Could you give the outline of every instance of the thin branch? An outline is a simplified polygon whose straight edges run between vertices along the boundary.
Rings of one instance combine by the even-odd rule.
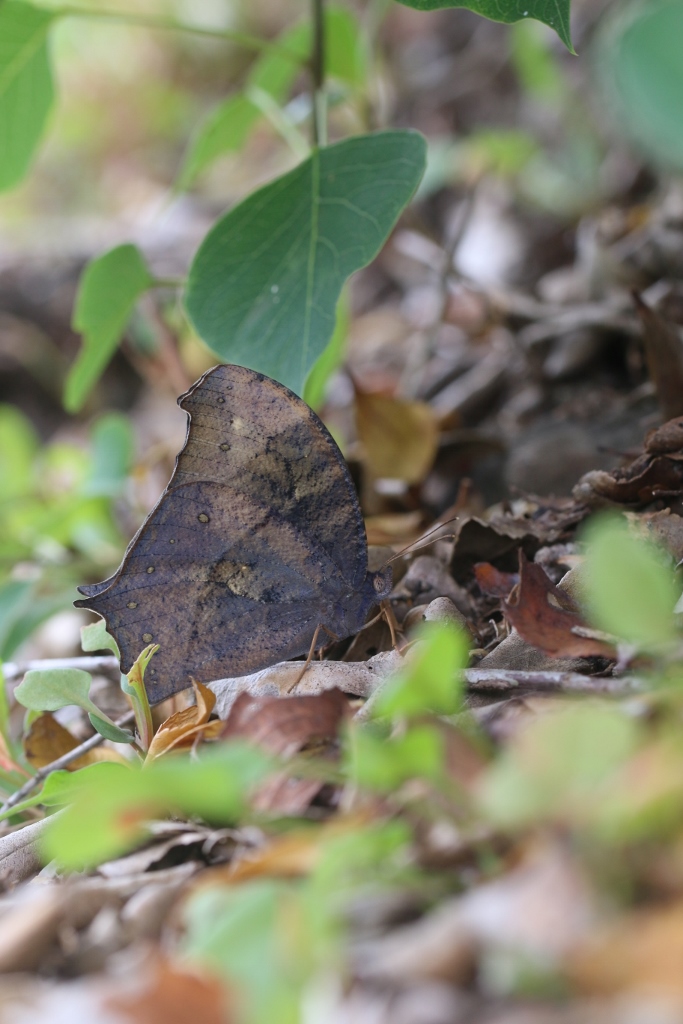
[[[39,659],[19,663],[9,662],[2,664],[2,670],[6,681],[10,682],[24,675],[31,670],[76,669],[113,676],[118,683],[121,674],[118,659],[112,655],[105,656],[81,656],[69,658]]]
[[[0,809],[0,815],[20,803],[49,775],[53,772],[67,767],[71,763],[98,746],[104,741],[105,737],[97,733],[78,746],[47,765],[37,770],[36,774],[31,778],[18,790],[7,799]],[[129,711],[115,722],[118,727],[122,727],[134,722],[134,711]]]
[[[325,146],[327,142],[327,118],[325,84],[325,35],[324,0],[312,0],[313,45],[310,62],[313,92],[313,142],[316,147]]]
[[[474,669],[465,669],[463,677],[469,691],[495,691],[502,692],[532,690],[549,692],[584,693],[623,695],[642,692],[644,685],[643,681],[635,677],[619,679],[588,676],[573,672],[533,671],[522,671],[498,669]]]
[[[176,19],[100,8],[88,9],[77,6],[66,5],[56,9],[56,15],[62,17],[77,17],[112,21],[134,26],[167,31],[180,31],[207,38],[211,38],[231,42],[246,49],[258,52],[267,51],[278,54],[300,64],[300,57],[286,48],[253,35],[229,29],[215,29],[184,23]]]

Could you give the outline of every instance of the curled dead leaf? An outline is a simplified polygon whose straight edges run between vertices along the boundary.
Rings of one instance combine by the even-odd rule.
[[[587,657],[594,656],[615,658],[615,651],[612,646],[591,636],[580,635],[574,630],[579,629],[586,633],[586,625],[572,608],[568,595],[553,584],[541,566],[527,561],[520,551],[520,577],[519,590],[502,604],[506,617],[526,642],[554,657]]]
[[[192,745],[199,735],[205,739],[217,737],[224,725],[219,720],[210,723],[209,719],[216,702],[216,696],[209,688],[193,679],[192,684],[195,692],[196,704],[173,714],[160,726],[152,740],[147,755],[148,762],[170,751],[185,748]]]

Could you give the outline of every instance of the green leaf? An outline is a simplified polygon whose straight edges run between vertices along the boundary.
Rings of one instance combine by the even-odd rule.
[[[0,478],[2,482],[2,496],[3,502],[29,493],[33,486],[33,462],[39,448],[39,439],[31,423],[26,416],[13,406],[0,404]]]
[[[15,689],[14,696],[23,706],[32,710],[47,711],[55,711],[70,704],[97,711],[88,696],[92,680],[90,674],[80,669],[46,669],[44,670],[31,670],[26,673],[23,680]]]
[[[584,534],[587,545],[585,566],[586,578],[586,601],[592,622],[599,628],[639,647],[651,649],[676,641],[677,633],[673,613],[679,593],[674,583],[673,572],[666,555],[649,542],[632,536],[623,520],[607,515],[593,519]]]
[[[245,744],[236,742],[222,744],[195,762],[184,756],[160,759],[142,769],[135,765],[104,764],[92,767],[108,768],[107,772],[86,776],[87,768],[73,774],[77,780],[69,807],[51,821],[44,835],[43,852],[47,859],[56,859],[64,869],[77,870],[89,867],[134,847],[145,836],[147,820],[156,815],[177,814],[202,817],[209,821],[227,825],[235,823],[244,811],[249,793],[272,769],[272,762],[262,752]]]
[[[133,743],[135,739],[133,735],[128,731],[120,728],[111,722],[91,712],[88,717],[94,729],[105,738],[115,743],[128,744]]]
[[[421,11],[428,11],[446,8],[466,8],[491,20],[507,23],[513,23],[528,17],[539,21],[553,28],[567,48],[574,54],[570,32],[570,0],[398,0],[405,5]]]
[[[84,652],[91,652],[101,650],[110,650],[117,658],[121,658],[117,643],[112,636],[107,632],[105,619],[100,618],[94,623],[81,627],[81,647]]]
[[[368,57],[366,43],[355,16],[348,8],[330,6],[326,11],[325,28],[326,32],[325,43],[326,75],[357,89],[362,89],[366,83],[368,70]]]
[[[0,190],[14,186],[23,178],[34,155],[54,99],[54,89],[47,44],[47,34],[56,13],[16,0],[5,0],[0,6]]]
[[[550,45],[547,32],[534,22],[527,20],[514,24],[510,34],[511,56],[514,69],[525,92],[549,103],[555,103],[563,97],[569,97],[569,87],[563,76],[559,63]]]
[[[220,220],[204,240],[191,266],[185,305],[198,334],[220,358],[266,373],[301,395],[308,374],[333,334],[337,301],[346,278],[374,259],[417,186],[425,166],[425,140],[416,132],[396,131],[352,138],[317,151],[294,170],[252,194]]]
[[[29,808],[40,805],[49,807],[66,805],[73,798],[73,789],[72,782],[75,776],[73,772],[64,769],[51,772],[46,778],[42,788],[38,792],[0,814],[0,821],[4,820]],[[93,765],[81,770],[89,771],[93,768],[99,768],[99,765]]]
[[[324,402],[326,386],[330,377],[343,361],[345,346],[350,320],[350,309],[348,291],[343,291],[337,306],[334,332],[328,344],[314,364],[305,382],[303,398],[310,407],[317,410]]]
[[[349,773],[357,785],[389,794],[406,781],[417,778],[425,778],[437,783],[443,777],[445,751],[443,738],[437,728],[425,725],[412,727],[405,733],[389,740],[366,725],[351,732],[348,750],[350,758]]]
[[[10,657],[13,652],[14,646],[11,641],[13,631],[31,605],[35,588],[31,581],[10,580],[0,585],[0,657],[4,660]]]
[[[64,399],[65,408],[70,412],[76,412],[82,407],[90,391],[110,361],[124,333],[137,301],[153,282],[140,251],[134,245],[126,244],[113,249],[94,260],[87,266],[80,280],[73,320],[73,328],[83,334],[83,347],[67,378]]]
[[[683,0],[647,0],[647,2],[615,6],[613,14],[603,28],[596,64],[608,102],[620,128],[648,154],[669,167],[683,170],[683,62],[681,58],[681,42],[683,38]]]
[[[131,735],[120,729],[98,709],[88,696],[92,680],[90,674],[80,669],[45,669],[43,670],[31,670],[25,674],[23,681],[14,691],[15,698],[25,707],[33,711],[56,711],[65,706],[77,705],[87,712],[94,728],[104,736],[117,742],[128,743],[132,741]]]
[[[388,681],[378,697],[375,707],[375,715],[379,717],[410,716],[421,715],[428,711],[440,714],[453,714],[462,709],[462,683],[460,672],[467,663],[470,643],[463,631],[447,624],[427,624],[420,633],[421,644],[404,670]]]
[[[302,895],[282,880],[260,879],[238,886],[212,886],[194,894],[184,909],[185,928],[182,942],[183,952],[226,978],[237,990],[246,1005],[243,1018],[253,1024],[299,1024],[301,1018],[302,984],[310,970],[309,958],[311,921],[302,904]],[[296,929],[296,941],[292,942],[291,925]]]
[[[96,496],[115,497],[119,495],[126,482],[133,458],[134,446],[134,436],[129,418],[120,413],[109,413],[100,417],[93,426],[91,438],[92,450],[92,470],[83,487],[83,493],[87,496]]]
[[[189,188],[195,179],[218,157],[231,152],[239,152],[244,146],[253,127],[260,116],[260,111],[246,96],[240,93],[227,99],[214,108],[201,123],[194,137],[191,141],[178,177],[176,188],[181,191]]]
[[[485,815],[499,827],[521,827],[536,821],[575,819],[587,820],[602,803],[600,787],[606,785],[635,748],[638,736],[637,725],[621,711],[592,704],[551,713],[533,721],[520,733],[484,777],[479,789],[479,803]]]

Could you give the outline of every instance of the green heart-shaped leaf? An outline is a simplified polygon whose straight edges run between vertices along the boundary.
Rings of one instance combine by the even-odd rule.
[[[201,337],[221,359],[262,371],[302,395],[307,375],[333,335],[337,302],[345,280],[377,255],[404,207],[408,204],[423,174],[426,155],[425,139],[414,131],[390,131],[348,139],[315,152],[292,171],[249,196],[217,223],[200,247],[191,268],[185,302],[189,316]]]

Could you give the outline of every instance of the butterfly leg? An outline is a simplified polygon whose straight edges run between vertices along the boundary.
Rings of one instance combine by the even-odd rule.
[[[320,623],[316,627],[307,657],[301,671],[294,682],[287,689],[288,694],[298,686],[306,672],[314,656],[320,632],[324,630],[334,642],[341,639],[324,625]]]
[[[401,650],[398,645],[398,634],[404,635],[396,619],[390,603],[388,599],[384,599],[381,603],[381,610],[380,615],[385,618],[390,631],[393,648],[400,652]]]

